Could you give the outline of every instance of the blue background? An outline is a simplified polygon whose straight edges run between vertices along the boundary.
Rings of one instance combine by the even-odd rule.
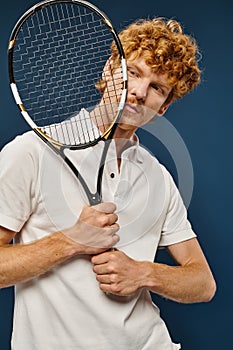
[[[233,173],[232,158],[232,143],[233,120],[232,115],[233,41],[233,29],[232,24],[233,4],[232,0],[197,0],[189,2],[184,0],[159,0],[155,1],[149,0],[140,1],[122,0],[115,1],[105,0],[95,0],[94,3],[107,13],[118,30],[136,18],[158,16],[173,17],[182,22],[187,32],[195,36],[201,49],[203,57],[201,64],[203,72],[203,82],[194,92],[170,108],[166,116],[182,137],[189,151],[194,172],[194,189],[192,199],[189,208],[189,217],[197,234],[217,281],[218,289],[215,297],[211,302],[206,304],[184,305],[165,300],[159,297],[154,297],[160,308],[174,341],[181,341],[183,345],[182,350],[206,350],[233,349],[232,329],[233,298],[231,256],[233,248],[232,215],[232,177]],[[0,17],[1,38],[0,43],[0,84],[1,114],[0,147],[27,128],[14,103],[8,83],[7,68],[7,48],[8,40],[12,27],[23,12],[36,2],[29,0],[13,0],[2,3]],[[0,350],[9,350],[13,303],[13,288],[0,289]],[[175,167],[166,151],[156,145],[145,132],[141,132],[142,143],[152,150],[176,177]],[[160,252],[158,257],[161,261],[170,262],[169,258],[165,252]]]

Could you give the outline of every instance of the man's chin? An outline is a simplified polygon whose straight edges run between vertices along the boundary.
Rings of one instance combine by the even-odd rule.
[[[138,126],[134,125],[131,123],[132,124],[121,122],[119,124],[118,122],[118,127],[123,130],[133,130],[138,128]]]
[[[140,127],[142,119],[142,117],[138,115],[135,115],[135,113],[123,113],[119,122],[119,124],[122,128],[127,129],[134,129]]]
[[[145,120],[140,120],[140,122],[131,118],[130,118],[131,120],[123,118],[123,120],[122,118],[118,124],[118,125],[121,129],[128,130],[135,130],[144,125],[148,123],[153,117],[150,116],[150,118],[148,118]]]

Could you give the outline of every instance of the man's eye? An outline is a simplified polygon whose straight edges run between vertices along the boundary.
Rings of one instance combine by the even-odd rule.
[[[156,84],[152,84],[151,86],[153,90],[157,91],[158,92],[163,93],[163,92],[162,88],[158,85]]]
[[[136,76],[136,71],[132,69],[128,69],[128,74],[131,76]]]
[[[151,85],[154,90],[159,90],[160,89],[158,85],[154,84]]]

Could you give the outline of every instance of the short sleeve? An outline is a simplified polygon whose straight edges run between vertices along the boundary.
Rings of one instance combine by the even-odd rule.
[[[30,137],[18,136],[18,137],[6,145],[0,152],[0,225],[16,232],[20,231],[20,230],[29,217],[32,211],[32,206],[33,198],[35,195],[33,188],[33,183],[36,177],[35,164],[32,154],[33,144],[30,140]]]
[[[187,217],[187,211],[184,204],[180,194],[170,174],[166,171],[165,175],[166,179],[165,180],[167,185],[168,201],[167,210],[164,221],[163,225],[162,230],[159,246],[166,246],[177,243],[196,237],[196,235],[192,228],[190,223]]]

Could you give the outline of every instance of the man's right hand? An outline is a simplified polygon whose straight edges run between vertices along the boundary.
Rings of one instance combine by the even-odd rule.
[[[116,213],[115,215],[116,208],[115,204],[109,202],[105,202],[94,206],[84,206],[80,215],[76,223],[73,227],[63,230],[62,233],[66,236],[74,241],[79,245],[80,249],[80,254],[97,254],[107,250],[111,248],[116,245],[120,238],[116,233],[119,229],[119,225],[115,222],[119,219]]]

